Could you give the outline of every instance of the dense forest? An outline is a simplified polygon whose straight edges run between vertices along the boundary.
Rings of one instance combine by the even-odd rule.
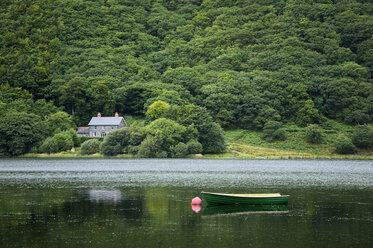
[[[37,142],[41,142],[47,137],[80,125],[87,125],[90,118],[99,112],[111,117],[115,111],[123,115],[143,116],[155,102],[167,104],[167,110],[156,116],[148,115],[146,126],[135,132],[142,137],[131,145],[135,146],[147,142],[148,146],[152,146],[156,134],[152,134],[149,125],[164,127],[168,125],[182,130],[189,128],[189,133],[195,133],[194,137],[185,137],[176,140],[182,143],[193,142],[202,143],[204,152],[218,152],[223,150],[223,143],[214,148],[210,144],[224,141],[207,141],[213,134],[220,133],[220,127],[262,130],[266,124],[291,123],[304,127],[313,124],[321,124],[333,120],[351,125],[370,124],[373,120],[373,3],[368,0],[134,0],[1,0],[0,6],[0,114],[3,122],[0,126],[0,153],[15,155],[29,151]],[[25,141],[21,143],[9,139],[16,135],[23,135]],[[27,128],[18,128],[27,123]],[[209,123],[202,125],[202,119]]]

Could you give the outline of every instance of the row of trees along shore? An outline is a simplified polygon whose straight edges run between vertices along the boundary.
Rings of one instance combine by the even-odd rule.
[[[129,141],[122,144],[125,151],[147,157],[152,156],[171,157],[190,152],[192,146],[202,145],[202,152],[222,152],[225,142],[209,141],[213,136],[203,137],[210,132],[221,133],[221,127],[227,129],[238,128],[263,131],[263,139],[284,139],[282,125],[292,123],[304,127],[314,124],[326,126],[331,120],[349,125],[370,125],[373,121],[373,4],[370,0],[249,0],[245,1],[237,0],[107,0],[103,1],[85,0],[2,0],[0,4],[0,139],[0,154],[5,155],[17,155],[47,147],[54,151],[62,149],[52,144],[74,134],[68,130],[85,125],[98,111],[109,117],[114,111],[134,116],[146,116],[147,122],[129,128],[124,137]],[[171,106],[161,115],[154,118],[150,107],[159,100]],[[189,110],[202,114],[205,118],[188,120]],[[168,137],[171,130],[178,133],[178,137]],[[344,135],[344,143],[354,141]],[[149,150],[155,143],[159,144],[155,150]],[[216,148],[209,147],[215,142]]]

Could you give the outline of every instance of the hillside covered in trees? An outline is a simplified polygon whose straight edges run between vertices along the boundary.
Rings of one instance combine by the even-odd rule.
[[[36,137],[25,134],[31,146],[49,136],[79,125],[87,125],[90,118],[100,112],[107,116],[117,112],[127,115],[144,116],[150,105],[159,100],[173,106],[163,116],[186,128],[192,124],[198,133],[205,131],[194,117],[192,122],[186,121],[178,109],[196,109],[212,123],[216,122],[224,128],[239,128],[253,130],[262,130],[266,124],[270,126],[292,123],[304,128],[310,124],[322,124],[332,120],[351,125],[369,124],[373,122],[373,3],[369,0],[158,0],[1,0],[0,6],[0,114],[2,119],[21,123],[35,123]],[[0,147],[7,145],[6,137],[13,135],[7,131],[9,123],[0,127]],[[24,152],[12,152],[4,148],[0,153],[19,154]],[[197,133],[194,138],[201,143],[206,142]],[[66,126],[57,126],[58,120]],[[212,133],[220,131],[214,126]]]

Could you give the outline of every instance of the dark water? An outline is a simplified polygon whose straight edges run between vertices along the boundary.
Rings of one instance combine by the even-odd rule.
[[[189,247],[354,247],[373,247],[373,161],[265,160],[36,160],[0,160],[0,247]],[[206,207],[205,204],[198,214],[192,210],[190,202],[193,197],[200,196],[201,190],[214,192],[245,193],[279,192],[290,195],[288,206]]]

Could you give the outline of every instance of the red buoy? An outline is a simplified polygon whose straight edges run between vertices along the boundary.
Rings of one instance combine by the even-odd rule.
[[[192,205],[201,205],[202,204],[202,200],[198,197],[196,197],[192,199],[191,204]]]

